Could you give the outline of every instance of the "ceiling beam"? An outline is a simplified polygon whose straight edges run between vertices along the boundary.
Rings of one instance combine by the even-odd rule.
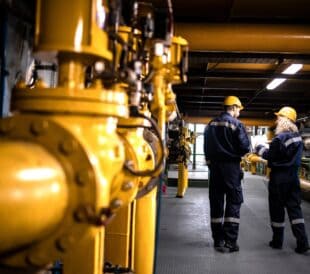
[[[197,66],[199,64],[204,65],[208,63],[218,63],[219,61],[222,63],[241,63],[272,64],[277,64],[279,61],[289,63],[297,63],[310,64],[310,53],[305,54],[297,53],[287,53],[271,52],[273,53],[265,52],[257,52],[253,53],[249,52],[228,52],[218,51],[208,52],[204,50],[199,51],[199,50],[192,51],[189,52],[189,65]]]
[[[233,78],[260,79],[281,78],[300,80],[310,80],[310,74],[304,74],[286,75],[279,73],[260,73],[242,72],[238,72],[228,71],[224,72],[210,71],[202,72],[202,70],[199,70],[199,74],[190,70],[189,71],[188,75],[189,81],[193,79],[194,80],[198,79],[202,80],[210,78],[225,78],[227,79]]]
[[[304,92],[300,92],[296,91],[292,92],[278,92],[280,91],[274,92],[267,91],[264,93],[264,97],[260,97],[256,99],[259,101],[260,100],[287,100],[296,99],[306,101],[310,100],[310,91],[308,95]],[[191,92],[183,91],[184,90],[175,92],[177,96],[177,98],[191,98],[197,100],[212,99],[225,97],[231,95],[231,92],[229,91],[219,93],[217,90],[208,90],[208,91],[204,93],[200,92]],[[243,92],[238,94],[239,98],[243,98],[246,99],[251,97],[255,94],[251,91],[247,91],[249,92]]]
[[[274,119],[270,119],[254,118],[240,118],[240,120],[244,125],[249,126],[272,126],[274,123]],[[210,116],[206,116],[202,117],[198,116],[183,116],[184,120],[188,123],[192,123],[207,124],[215,117]]]
[[[221,109],[200,109],[197,105],[196,107],[183,109],[180,106],[180,111],[183,115],[192,116],[199,116],[203,117],[206,116],[214,117],[219,115],[223,110]],[[273,111],[263,112],[265,111],[245,111],[245,110],[241,112],[241,117],[239,118],[259,118],[270,119],[274,119],[274,115]]]

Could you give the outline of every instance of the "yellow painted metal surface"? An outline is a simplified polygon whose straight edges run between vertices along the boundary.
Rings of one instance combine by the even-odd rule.
[[[266,71],[270,70],[271,71],[275,70],[278,65],[279,64],[270,64],[252,63],[208,63],[208,69],[212,69],[216,68],[216,70],[227,70],[231,69],[242,70],[259,70]]]
[[[134,231],[136,236],[134,245],[135,249],[134,264],[134,269],[136,274],[153,274],[153,269],[155,250],[155,239],[156,217],[156,198],[157,188],[154,188],[151,192],[136,201],[136,218]]]
[[[132,223],[134,220],[133,215],[135,211],[134,203],[121,208],[113,219],[111,223],[107,226],[106,231],[104,246],[105,246],[105,261],[112,263],[114,265],[119,265],[123,267],[127,267],[132,268],[132,263],[131,259],[133,254],[133,243],[134,237]]]
[[[16,89],[13,95],[13,100],[12,105],[13,109],[18,109],[22,111],[58,112],[73,113],[78,113],[90,115],[101,115],[117,117],[128,117],[128,109],[127,104],[128,98],[125,92],[120,90],[106,90],[102,88],[76,89],[71,89],[60,87],[52,88],[43,89],[39,88],[31,89],[27,88],[21,89]]]
[[[12,193],[3,199],[11,205],[9,213],[14,214],[20,205],[13,202],[18,198],[24,208],[16,214],[18,218],[2,223],[0,240],[6,235],[6,244],[0,252],[10,252],[5,258],[1,258],[0,264],[12,267],[12,272],[16,268],[38,270],[58,259],[64,263],[64,274],[97,274],[102,273],[104,258],[104,242],[106,246],[106,259],[135,269],[136,274],[153,274],[155,244],[156,188],[137,201],[137,210],[133,201],[138,191],[146,187],[152,178],[160,173],[163,165],[158,168],[156,174],[150,174],[155,165],[155,160],[163,151],[157,154],[144,138],[143,133],[146,124],[128,119],[128,105],[127,88],[119,84],[108,90],[104,86],[101,79],[95,79],[88,89],[85,85],[85,68],[97,61],[112,61],[112,55],[108,48],[108,36],[104,29],[107,16],[106,1],[95,1],[79,0],[75,1],[45,0],[37,0],[35,39],[36,57],[40,60],[58,60],[58,87],[48,88],[38,81],[31,89],[22,83],[15,88],[13,96],[12,110],[16,111],[12,117],[0,121],[0,154],[5,156],[3,161],[7,160],[9,173],[5,177],[9,182],[2,189]],[[165,139],[165,129],[168,116],[175,111],[175,97],[169,84],[181,82],[182,75],[179,66],[187,43],[183,38],[175,37],[172,41],[170,52],[166,51],[164,43],[155,41],[155,47],[162,46],[166,54],[157,53],[150,56],[154,71],[153,83],[154,97],[150,106],[152,115],[156,117],[161,139]],[[32,181],[25,185],[23,180],[12,175],[37,168],[36,177],[27,177]],[[45,167],[57,173],[54,177],[37,178]],[[103,226],[107,225],[114,213],[118,214],[109,230],[105,241]],[[124,40],[129,41],[130,28],[122,27],[120,33]],[[125,118],[124,127],[117,130],[117,118]],[[32,225],[26,224],[24,232],[22,228],[26,217],[31,217]],[[132,171],[148,171],[149,174],[140,175]],[[36,206],[33,217],[30,212],[30,206]],[[12,148],[11,143],[17,144],[19,151]],[[130,161],[134,170],[128,168]],[[136,31],[134,40],[140,35]],[[18,232],[9,231],[16,227]],[[48,166],[40,165],[42,160]],[[148,63],[142,70],[147,71]],[[49,212],[42,217],[47,208]],[[23,250],[18,248],[27,244]]]
[[[135,198],[138,190],[146,186],[152,177],[148,176],[136,176],[123,169],[122,172],[114,179],[111,191],[111,202],[119,200],[123,201],[123,205],[128,205],[118,210],[112,222],[106,229],[106,239],[105,243],[106,259],[109,262],[127,267],[132,268],[133,264],[133,259],[135,255],[134,251],[134,234],[133,225],[135,221],[135,203],[128,204]],[[131,163],[135,170],[140,171],[152,170],[154,167],[154,154],[151,147],[145,140],[143,136],[143,128],[140,127],[145,121],[141,119],[134,118],[120,119],[118,131],[125,145],[126,155],[126,161]],[[127,128],[134,125],[138,127]],[[145,219],[149,218],[145,215]]]
[[[113,178],[121,171],[125,158],[124,148],[121,141],[116,132],[116,118],[109,117],[93,117],[85,115],[64,115],[60,113],[48,114],[41,115],[18,115],[10,119],[16,123],[15,128],[17,132],[16,138],[32,138],[49,148],[60,164],[63,171],[67,177],[65,183],[69,190],[68,205],[63,216],[55,211],[48,201],[59,202],[59,208],[66,201],[48,200],[44,195],[46,201],[40,203],[30,197],[37,194],[42,190],[44,181],[38,181],[36,185],[32,185],[26,205],[43,206],[36,210],[43,213],[50,208],[50,214],[56,215],[53,220],[48,223],[47,214],[41,218],[44,231],[40,231],[40,226],[34,226],[34,232],[41,232],[35,236],[40,238],[35,243],[24,250],[17,252],[12,252],[5,260],[1,260],[2,264],[21,267],[35,266],[40,267],[57,259],[61,259],[68,269],[75,268],[80,264],[81,269],[86,269],[84,260],[77,260],[73,263],[77,266],[71,266],[65,260],[77,252],[75,248],[80,244],[88,246],[89,250],[83,250],[87,253],[93,254],[93,258],[88,262],[90,268],[86,271],[79,273],[101,273],[103,265],[103,243],[98,244],[102,228],[101,227],[107,219],[106,213],[110,205],[110,189]],[[40,163],[47,158],[33,150],[28,151],[23,147],[16,152],[16,158],[22,158],[23,152],[31,154],[35,162]],[[7,131],[8,138],[14,130],[8,127],[9,123],[1,122],[1,133]],[[90,242],[80,243],[82,236],[93,232],[91,237],[87,238]],[[25,238],[29,235],[22,229],[16,233],[21,234],[16,239]],[[15,219],[17,228],[22,225],[23,218]],[[3,224],[2,229],[5,231],[9,229],[10,222]],[[39,116],[46,123],[34,123]],[[82,147],[87,154],[82,157],[79,151]],[[61,189],[62,193],[58,194],[59,200],[67,193]],[[18,203],[15,203],[12,212],[18,209]],[[30,131],[26,132],[28,120],[30,123]],[[19,170],[12,166],[12,174]],[[16,241],[13,236],[7,241],[12,242]],[[34,215],[34,225],[39,217]],[[59,215],[64,218],[59,223]],[[68,274],[80,272],[72,272],[68,270]],[[57,126],[53,131],[52,125]],[[61,131],[57,131],[57,127],[61,128]],[[54,134],[56,138],[49,138]],[[57,210],[57,205],[52,204]],[[6,236],[11,236],[7,232]]]
[[[98,24],[98,9],[103,8],[103,2],[93,1],[38,1],[37,13],[36,42],[37,56],[44,59],[57,52],[59,69],[58,78],[59,87],[51,88],[36,85],[32,90],[21,84],[14,90],[12,107],[15,112],[14,116],[0,122],[1,144],[6,140],[31,141],[47,149],[56,160],[61,170],[66,176],[65,185],[69,190],[59,188],[61,192],[53,201],[53,195],[44,201],[31,199],[32,195],[39,194],[45,184],[48,189],[47,180],[30,186],[32,194],[25,192],[29,196],[23,213],[27,216],[28,205],[39,206],[34,212],[39,212],[32,217],[35,225],[28,233],[28,223],[24,234],[23,229],[18,230],[19,238],[14,233],[5,235],[10,237],[4,252],[18,248],[27,237],[28,241],[37,240],[26,248],[12,252],[6,257],[1,259],[1,264],[12,267],[13,274],[15,268],[34,269],[41,269],[47,264],[59,259],[64,263],[65,274],[97,274],[102,273],[104,259],[103,232],[102,226],[109,220],[112,206],[110,199],[112,182],[122,169],[125,159],[124,145],[116,131],[117,117],[128,117],[127,94],[122,90],[107,90],[98,82],[89,89],[84,87],[86,65],[101,59],[111,59],[111,54],[107,49],[107,35]],[[23,146],[16,155],[23,159],[22,152],[30,154],[38,163],[49,158]],[[42,217],[42,222],[38,226],[37,215],[50,209],[49,213]],[[1,232],[6,232],[14,223],[4,223]],[[24,218],[15,219],[17,228],[23,225]],[[19,182],[12,178],[7,187],[12,187]],[[15,203],[11,211],[18,210],[18,203]],[[12,175],[17,170],[17,165],[12,166]],[[4,146],[0,146],[1,154]]]
[[[0,253],[5,251],[7,252],[33,243],[43,238],[52,233],[55,228],[59,225],[64,217],[69,201],[68,187],[66,184],[66,176],[60,164],[55,157],[48,152],[42,147],[34,143],[18,141],[0,141],[0,148],[1,153],[0,162],[0,171],[1,175],[0,182],[0,214],[1,218],[0,233]]]
[[[178,180],[177,193],[177,197],[184,197],[186,190],[188,187],[188,169],[186,165],[183,162],[178,164]]]
[[[107,10],[105,6],[97,1],[73,0],[64,1],[60,0],[39,0],[37,3],[36,28],[35,35],[35,46],[37,52],[46,52],[45,56],[42,53],[39,57],[49,59],[54,52],[70,52],[76,54],[82,53],[89,56],[84,59],[85,63],[90,62],[96,57],[112,60],[112,56],[111,52],[107,50],[108,46],[108,39],[107,35],[103,30],[107,16]]]
[[[137,171],[143,171],[152,170],[154,167],[154,154],[150,145],[146,141],[143,136],[144,129],[141,126],[145,121],[141,119],[130,118],[128,119],[123,119],[119,122],[119,126],[117,131],[125,147],[126,161]],[[123,168],[122,172],[117,175],[113,181],[111,191],[111,202],[121,199],[124,206],[129,204],[135,197],[139,189],[144,188],[151,178],[151,174],[148,176],[139,176],[132,174]],[[132,129],[125,126],[134,126]]]
[[[82,274],[86,273],[97,274],[102,274],[102,259],[104,256],[103,250],[104,234],[104,228],[97,228],[93,227],[78,241],[74,249],[72,249],[70,253],[65,254],[64,259],[63,273],[65,274],[67,273]]]
[[[306,25],[280,25],[250,24],[206,24],[198,23],[194,24],[178,23],[175,26],[175,31],[177,35],[180,35],[188,41],[191,50],[227,51],[228,52],[265,52],[288,53],[300,53],[308,54],[310,51],[310,28]]]

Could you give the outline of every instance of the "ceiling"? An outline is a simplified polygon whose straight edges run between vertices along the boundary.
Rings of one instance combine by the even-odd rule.
[[[285,105],[289,105],[296,108],[301,117],[309,116],[310,108],[310,0],[172,0],[173,11],[175,22],[175,33],[185,38],[189,43],[189,65],[188,80],[186,84],[173,86],[177,97],[177,102],[180,112],[186,117],[200,117],[209,118],[218,114],[222,109],[222,103],[226,95],[237,95],[245,106],[242,116],[244,118],[260,120],[272,119],[274,111]],[[273,78],[282,77],[281,72],[292,63],[304,63],[303,69],[294,75],[289,75],[284,83],[274,90],[267,90],[266,86]],[[152,1],[155,5],[161,1]]]

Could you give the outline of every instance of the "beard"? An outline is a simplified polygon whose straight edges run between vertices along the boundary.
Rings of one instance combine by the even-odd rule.
[[[277,123],[275,131],[275,135],[277,135],[283,132],[298,132],[298,128],[297,127],[292,121],[285,117],[279,117]]]

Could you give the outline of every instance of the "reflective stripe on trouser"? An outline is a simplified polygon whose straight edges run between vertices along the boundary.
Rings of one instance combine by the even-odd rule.
[[[240,184],[240,167],[239,163],[211,163],[210,167],[209,188],[210,209],[212,237],[215,241],[224,240],[232,242],[236,242],[238,237],[240,213],[241,204],[243,200],[241,187]],[[226,196],[226,207],[224,212],[224,206],[225,194]]]
[[[286,178],[282,175],[277,175],[273,177],[276,183],[272,182],[269,183],[269,207],[271,222],[273,233],[273,240],[278,244],[282,244],[284,235],[285,209],[286,208],[290,220],[293,233],[297,241],[297,246],[308,246],[308,241],[306,233],[302,211],[300,204],[300,193],[299,182],[294,182],[292,179],[289,183],[281,184],[277,182],[285,182]]]
[[[223,218],[211,218],[211,227],[213,239],[216,241],[225,240],[225,241],[236,242],[238,237],[240,219],[239,218],[231,217],[225,217],[224,220],[224,224],[223,222]]]

